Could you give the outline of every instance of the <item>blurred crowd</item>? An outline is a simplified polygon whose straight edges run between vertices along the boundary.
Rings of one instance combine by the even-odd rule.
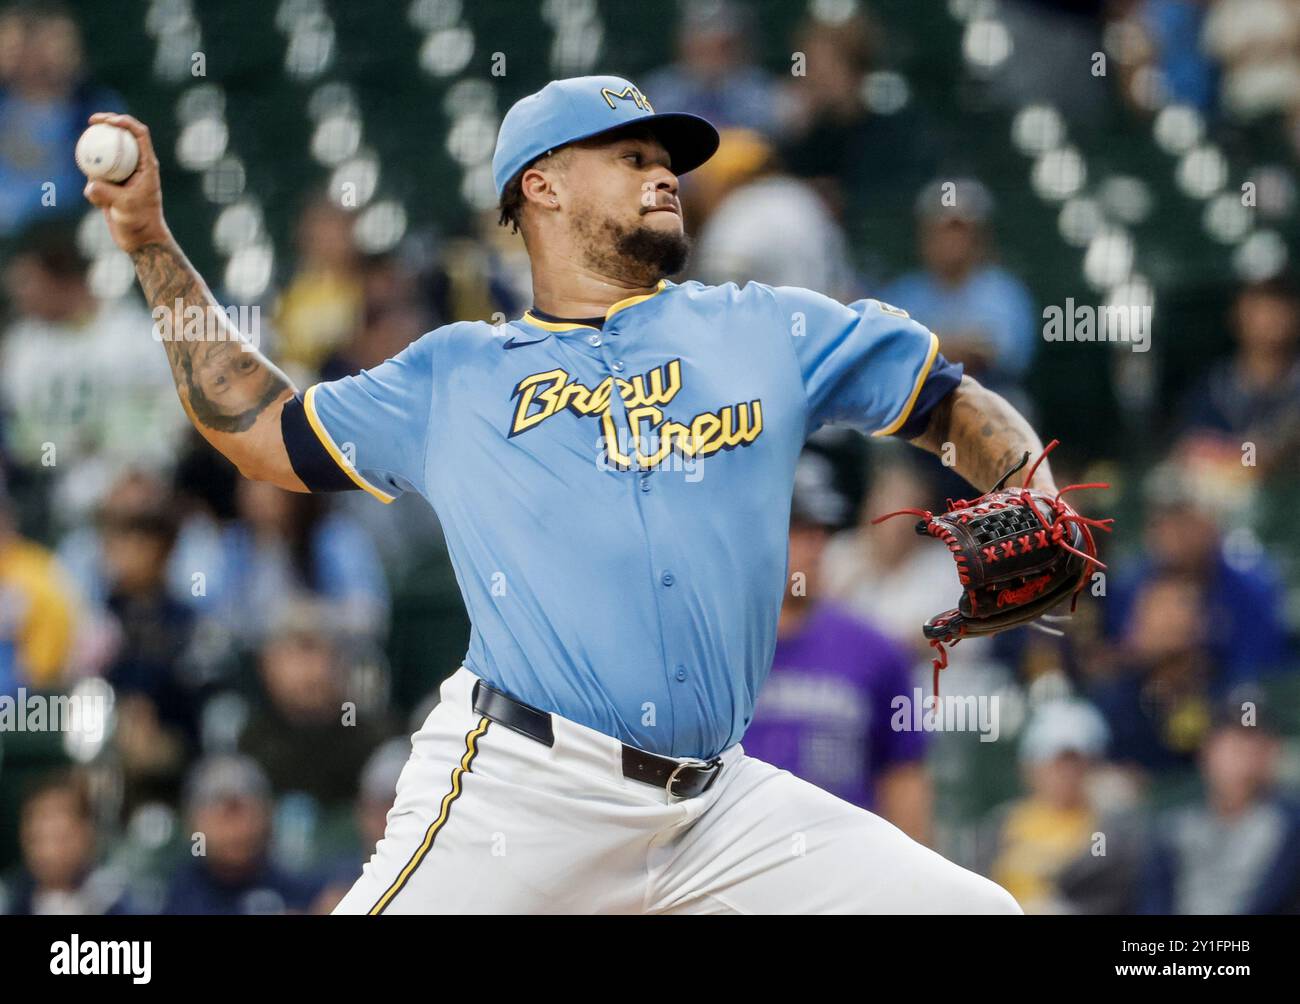
[[[110,692],[109,728],[94,742],[0,730],[0,910],[22,913],[329,911],[380,836],[409,743],[464,649],[468,631],[435,517],[418,498],[380,507],[362,493],[310,497],[243,480],[189,428],[139,295],[99,297],[83,244],[72,148],[88,110],[127,106],[87,77],[78,20],[61,8],[19,6],[0,11],[0,238],[7,239],[0,352],[0,695]],[[781,617],[776,660],[744,747],[882,816],[1006,886],[1030,912],[1292,913],[1300,909],[1300,559],[1294,503],[1300,442],[1300,292],[1286,270],[1241,283],[1222,316],[1222,352],[1161,408],[1157,455],[1138,454],[1117,430],[1107,453],[1054,455],[1057,482],[1113,480],[1081,503],[1094,515],[1125,514],[1064,637],[1024,630],[959,644],[942,679],[945,696],[998,698],[1000,736],[987,744],[969,730],[900,728],[893,698],[928,696],[929,656],[919,625],[957,600],[951,557],[901,520],[870,526],[877,514],[977,494],[936,458],[831,428],[815,436],[799,465],[790,535],[792,586]],[[687,279],[805,285],[847,301],[874,295],[937,330],[945,354],[1033,416],[1043,303],[999,257],[999,204],[979,178],[946,175],[955,143],[914,108],[883,114],[866,84],[891,39],[867,9],[834,24],[808,16],[789,45],[806,56],[806,76],[771,73],[746,4],[706,1],[682,6],[676,61],[639,77],[657,110],[699,112],[724,130],[720,154],[683,182],[682,197],[696,244]],[[1300,144],[1300,8],[1285,0],[1002,0],[1023,61],[1004,87],[1053,99],[1085,120],[1096,97],[1148,109],[1153,85],[1224,119],[1277,113]],[[462,317],[516,317],[531,301],[523,247],[488,212],[468,217],[464,235],[415,234],[383,254],[358,248],[351,212],[323,189],[304,193],[288,265],[262,303],[261,342],[301,387],[369,368],[435,326]],[[1119,30],[1134,53],[1114,91],[1065,94],[1053,60]],[[893,203],[915,243],[905,260],[883,261],[861,242],[861,218]]]

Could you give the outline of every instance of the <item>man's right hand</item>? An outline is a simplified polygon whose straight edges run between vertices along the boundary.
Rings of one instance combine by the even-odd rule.
[[[124,251],[131,253],[148,244],[166,242],[171,236],[163,216],[159,162],[152,145],[148,128],[131,115],[96,112],[88,121],[92,124],[103,123],[122,128],[132,133],[139,147],[139,157],[136,171],[124,182],[119,184],[100,179],[89,181],[84,190],[85,197],[94,205],[102,209],[113,240]]]

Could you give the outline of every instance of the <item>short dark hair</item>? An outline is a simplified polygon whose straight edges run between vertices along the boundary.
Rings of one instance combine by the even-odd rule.
[[[499,226],[511,225],[512,233],[518,233],[521,228],[523,210],[526,202],[522,190],[522,177],[525,172],[542,161],[562,152],[572,146],[586,141],[580,140],[543,153],[522,166],[504,186],[499,199]],[[610,130],[590,138],[592,142],[601,141],[610,142],[629,136],[654,137],[654,132],[642,124],[634,121],[622,127]]]
[[[524,167],[511,178],[504,187],[500,197],[499,204],[500,214],[498,222],[499,226],[511,225],[511,233],[519,233],[524,203],[524,197],[522,191],[522,176],[531,164]]]

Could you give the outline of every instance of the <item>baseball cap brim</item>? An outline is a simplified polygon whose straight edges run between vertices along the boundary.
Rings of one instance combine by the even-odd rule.
[[[643,116],[570,140],[570,144],[599,137],[606,134],[643,127],[649,129],[664,146],[670,156],[670,168],[674,174],[680,176],[699,167],[713,156],[720,144],[720,137],[716,128],[704,118],[688,113],[656,113]]]

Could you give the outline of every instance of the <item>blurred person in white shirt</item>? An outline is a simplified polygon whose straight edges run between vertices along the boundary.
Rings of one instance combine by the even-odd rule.
[[[87,263],[78,250],[72,231],[60,224],[31,229],[3,274],[14,319],[0,338],[0,405],[7,414],[8,450],[14,464],[49,474],[54,518],[64,526],[79,522],[102,496],[116,471],[127,465],[163,466],[173,452],[186,419],[178,410],[166,359],[155,342],[151,316],[134,298],[103,300],[89,286]]]
[[[707,215],[695,244],[695,277],[709,284],[758,282],[817,289],[842,300],[852,299],[853,274],[844,234],[826,204],[811,185],[783,172],[772,146],[760,134],[746,129],[723,130],[719,152],[692,177],[688,208]]]

